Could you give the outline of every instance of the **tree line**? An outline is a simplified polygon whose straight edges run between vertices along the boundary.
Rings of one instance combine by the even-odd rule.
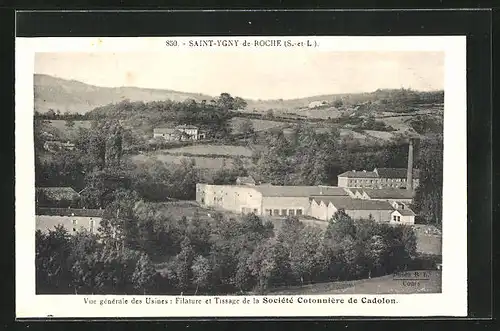
[[[170,219],[160,212],[157,205],[143,202],[136,202],[123,191],[106,211],[99,234],[80,233],[70,237],[62,227],[46,233],[36,232],[37,293],[174,294],[233,294],[253,292],[266,293],[276,287],[300,285],[321,282],[349,280],[380,276],[415,267],[416,255],[416,239],[411,227],[376,223],[371,220],[353,220],[341,210],[334,215],[325,230],[304,224],[294,217],[286,218],[279,229],[275,229],[272,223],[252,214],[243,216],[241,220],[223,217],[216,213],[210,221],[197,215],[190,220],[184,218]]]

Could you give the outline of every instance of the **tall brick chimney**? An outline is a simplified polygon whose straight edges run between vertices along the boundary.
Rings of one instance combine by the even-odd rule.
[[[407,182],[406,186],[407,190],[413,191],[413,141],[410,137],[409,142],[408,157],[407,176],[406,182]]]

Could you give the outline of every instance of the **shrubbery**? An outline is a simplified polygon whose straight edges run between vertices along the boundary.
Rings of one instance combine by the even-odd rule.
[[[90,293],[219,294],[231,294],[252,291],[264,293],[275,287],[341,280],[349,280],[383,275],[406,269],[413,264],[416,249],[415,236],[411,227],[389,225],[376,223],[371,220],[354,221],[342,211],[335,214],[326,230],[306,225],[295,218],[284,219],[281,229],[275,233],[273,225],[252,214],[243,216],[241,220],[227,219],[216,213],[212,223],[195,216],[191,221],[184,218],[176,221],[167,219],[151,204],[139,203],[120,220],[114,219],[106,220],[106,227],[99,238],[89,234],[81,234],[71,237],[61,228],[47,234],[37,233],[37,293],[51,292],[64,293]],[[154,269],[151,260],[162,263],[157,264],[158,271]],[[110,236],[109,233],[118,233],[122,237]],[[113,227],[119,231],[108,231]]]

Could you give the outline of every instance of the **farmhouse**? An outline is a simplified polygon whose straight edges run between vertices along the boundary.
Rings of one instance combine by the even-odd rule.
[[[64,142],[60,141],[52,140],[50,141],[46,141],[44,144],[44,148],[46,151],[53,152],[64,150],[74,150],[76,145],[68,141]]]
[[[76,207],[78,203],[80,198],[80,194],[76,192],[73,188],[69,187],[37,187],[35,193],[36,205],[40,207]]]
[[[326,101],[313,101],[308,104],[308,108],[312,109],[320,107],[326,104]]]
[[[311,197],[310,201],[311,205],[310,210],[310,216],[326,221],[330,220],[331,218],[338,210],[343,209],[352,219],[367,219],[371,218],[375,221],[380,222],[390,222],[392,213],[396,210],[394,208],[389,202],[383,201],[379,201],[358,199],[354,199],[350,197],[319,197]]]
[[[87,231],[93,233],[97,233],[103,214],[103,210],[97,209],[83,209],[61,208],[37,208],[36,213],[36,230],[41,230],[43,233],[53,229],[57,226],[61,226],[71,234],[74,234],[80,231]]]
[[[199,140],[205,138],[205,134],[199,132],[199,128],[195,126],[187,125],[180,125],[174,128],[155,128],[153,131],[153,138],[162,138],[168,141],[178,141]]]

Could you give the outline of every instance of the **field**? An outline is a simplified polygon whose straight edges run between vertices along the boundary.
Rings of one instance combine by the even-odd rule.
[[[209,155],[232,156],[251,157],[253,152],[250,148],[243,146],[221,145],[192,145],[179,148],[175,148],[166,150],[161,150],[160,153],[173,154],[179,154],[202,155]]]
[[[66,120],[51,120],[47,122],[49,122],[50,126],[50,132],[54,134],[62,140],[74,140],[77,136],[79,128],[90,128],[91,124],[91,121],[74,121],[74,126],[70,128],[66,126]]]
[[[230,167],[233,163],[233,159],[229,157],[215,157],[189,156],[184,156],[164,154],[139,154],[131,156],[131,160],[136,163],[150,162],[154,160],[159,160],[164,162],[168,164],[173,164],[180,165],[183,159],[194,159],[196,168],[207,169],[219,169],[225,165]],[[251,165],[249,159],[243,159],[244,164],[247,163],[247,167]]]
[[[286,125],[286,123],[275,121],[268,120],[250,119],[251,122],[255,131],[265,131],[273,128],[282,127]],[[246,119],[247,118],[238,117],[234,117],[231,122],[232,130],[233,128],[233,133],[241,133],[239,130],[241,123],[245,121]]]
[[[426,271],[417,271],[419,275],[423,275],[424,272],[429,274],[428,280],[410,281],[402,281],[400,276],[390,275],[375,278],[351,281],[320,283],[309,285],[291,287],[284,289],[277,289],[271,292],[272,295],[297,295],[328,294],[401,294],[424,293],[441,293],[441,271],[433,270]],[[416,271],[410,271],[413,273]]]

